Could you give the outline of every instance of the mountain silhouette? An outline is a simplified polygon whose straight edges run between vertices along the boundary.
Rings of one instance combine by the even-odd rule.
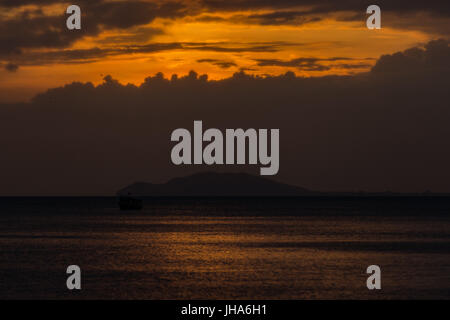
[[[192,196],[199,197],[203,196],[214,197],[242,197],[265,196],[298,196],[312,194],[313,192],[303,188],[277,182],[263,177],[242,173],[220,173],[206,172],[173,179],[164,184],[157,184],[138,182],[130,185],[118,191],[117,195],[127,195],[151,197],[182,196]]]

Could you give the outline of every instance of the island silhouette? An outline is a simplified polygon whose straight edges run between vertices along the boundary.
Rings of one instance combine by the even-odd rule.
[[[133,198],[138,197],[319,197],[330,197],[334,198],[339,197],[379,197],[386,198],[411,197],[430,198],[442,197],[449,198],[450,194],[446,193],[438,193],[427,191],[420,193],[407,193],[387,191],[376,192],[354,191],[343,192],[310,190],[302,187],[279,182],[265,177],[244,173],[230,173],[202,172],[187,176],[174,178],[165,183],[158,184],[143,182],[136,182],[121,189],[116,194],[117,196]]]
[[[191,197],[260,197],[299,196],[303,196],[316,194],[316,192],[303,188],[287,184],[277,182],[267,178],[244,173],[226,173],[205,172],[183,177],[174,178],[163,184],[156,184],[141,182],[134,183],[116,192],[118,196],[162,197],[178,197],[182,196]]]

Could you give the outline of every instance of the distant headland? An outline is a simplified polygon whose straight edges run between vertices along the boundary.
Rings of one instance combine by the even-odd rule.
[[[124,195],[143,196],[148,197],[152,196],[159,197],[181,196],[196,197],[247,197],[270,196],[300,196],[316,194],[315,192],[299,187],[281,183],[275,181],[270,179],[243,173],[222,173],[206,172],[173,179],[164,184],[157,184],[138,182],[132,184],[118,191],[117,195]]]
[[[313,196],[336,197],[388,197],[405,196],[409,197],[426,196],[450,196],[450,194],[426,192],[420,193],[397,193],[388,191],[382,192],[322,192],[310,190],[297,186],[281,183],[268,178],[244,173],[227,173],[203,172],[184,177],[180,177],[169,180],[167,183],[157,184],[141,182],[137,182],[118,190],[117,195],[130,195],[140,197],[303,197]]]

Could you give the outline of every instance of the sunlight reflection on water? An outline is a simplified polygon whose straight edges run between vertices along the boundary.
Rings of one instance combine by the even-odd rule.
[[[338,217],[290,216],[222,217],[166,215],[156,216],[106,214],[97,215],[54,215],[0,216],[1,235],[0,274],[3,280],[0,297],[17,298],[31,297],[50,298],[73,298],[65,289],[65,268],[70,264],[79,264],[83,273],[83,289],[76,298],[200,299],[308,299],[373,298],[447,298],[450,287],[450,220],[447,216],[431,217],[386,217],[358,216]],[[375,293],[367,290],[365,269],[372,264],[381,265],[383,290]]]

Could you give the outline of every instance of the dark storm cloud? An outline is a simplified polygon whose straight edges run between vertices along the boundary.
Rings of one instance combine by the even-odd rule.
[[[342,21],[351,21],[360,22],[363,26],[367,16],[366,8],[374,3],[372,1],[352,0],[335,1],[331,0],[277,0],[272,1],[250,0],[232,0],[228,1],[216,0],[202,0],[202,6],[210,13],[196,18],[202,21],[207,22],[220,21],[224,18],[213,14],[218,11],[266,10],[272,12],[264,13],[235,15],[228,19],[235,23],[241,23],[267,25],[300,25],[321,20],[330,17]],[[449,28],[448,19],[450,15],[450,2],[445,0],[416,1],[399,0],[401,1],[382,0],[375,2],[382,9],[383,25],[395,28],[414,30],[419,30],[424,32],[448,36]]]
[[[19,66],[15,64],[11,63],[8,63],[4,65],[4,69],[7,71],[12,72],[16,72],[19,68]]]
[[[399,72],[402,73],[413,72],[418,69],[422,70],[440,68],[445,72],[450,68],[450,52],[449,41],[441,39],[429,42],[425,45],[424,49],[420,48],[413,48],[400,52],[389,55],[383,55],[376,63],[373,69],[373,73],[383,73],[390,72],[395,73]]]
[[[205,8],[211,10],[225,10],[229,11],[240,10],[263,9],[286,9],[303,6],[314,8],[314,11],[319,12],[354,11],[359,11],[366,8],[374,2],[367,0],[342,0],[338,1],[332,0],[179,0],[178,2],[191,7]],[[419,11],[427,11],[439,14],[450,15],[450,5],[448,1],[444,0],[431,0],[427,1],[415,0],[378,0],[376,4],[388,11],[402,12]],[[38,2],[34,0],[0,0],[0,6],[7,7],[19,7],[25,5],[34,5]],[[113,1],[103,0],[91,1],[93,0],[78,0],[76,4],[88,5],[92,3],[107,4],[113,3]],[[67,3],[72,4],[68,1],[48,0],[40,0],[38,4],[43,5]],[[143,0],[139,1],[127,1],[133,3],[141,2],[144,3],[158,3],[158,1]]]
[[[336,1],[326,0],[319,1],[305,0],[282,0],[272,1],[238,0],[221,1],[207,0],[190,1],[186,0],[162,1],[91,1],[81,0],[77,2],[82,7],[82,29],[76,32],[68,32],[65,26],[66,16],[65,12],[55,16],[46,15],[41,6],[52,4],[60,4],[65,2],[48,0],[39,2],[40,8],[24,7],[13,16],[6,14],[0,16],[0,55],[6,58],[17,55],[26,49],[41,48],[67,48],[82,37],[98,35],[103,29],[126,29],[147,24],[158,18],[173,19],[190,16],[202,21],[224,21],[224,18],[216,15],[217,11],[236,11],[254,9],[266,9],[272,12],[247,14],[236,14],[226,21],[234,23],[242,23],[266,25],[298,25],[321,20],[329,14],[347,12],[348,14],[336,17],[340,20],[354,20],[363,22],[365,18],[365,9],[370,2],[355,0]],[[384,25],[444,34],[448,33],[449,23],[445,20],[450,14],[450,1],[381,1],[377,2],[382,8]],[[7,12],[31,4],[36,5],[36,1],[18,0],[20,1],[0,0],[0,7]],[[151,38],[151,34],[140,34],[119,40],[123,41],[127,39],[138,42],[145,38]],[[414,16],[419,12],[430,13],[433,17]]]
[[[209,63],[224,69],[227,69],[233,67],[237,67],[237,64],[231,61],[226,61],[215,59],[200,59],[196,61],[199,63]]]
[[[225,22],[239,24],[246,24],[269,25],[293,25],[297,26],[302,25],[308,23],[321,21],[322,17],[311,15],[307,12],[301,11],[275,11],[270,13],[258,14],[237,14],[227,18],[226,19],[222,17],[215,15],[206,14],[195,17],[193,21],[204,22]]]
[[[204,51],[227,52],[233,52],[237,53],[244,52],[276,52],[280,50],[280,46],[278,44],[268,43],[261,45],[253,45],[241,44],[241,46],[226,46],[224,45],[220,46],[212,44],[205,43],[198,45],[194,43],[190,45],[186,45],[185,48],[187,49]]]
[[[206,14],[208,15],[202,15],[195,18],[194,20],[200,22],[225,22],[230,20],[216,15],[210,15]]]
[[[20,7],[26,5],[36,5],[37,1],[35,0],[0,0],[0,7],[5,7],[9,8],[16,7]],[[63,1],[53,0],[52,0],[39,0],[38,4],[43,5],[47,5],[64,2]],[[86,2],[86,0],[79,0],[78,3]]]
[[[49,17],[41,15],[30,17],[25,16],[19,19],[0,20],[0,56],[15,55],[21,52],[22,49],[44,47],[42,48],[59,47],[65,47],[86,34],[85,32],[75,33],[66,32],[65,21],[64,17]]]
[[[301,25],[307,23],[320,21],[321,19],[320,17],[316,17],[310,16],[306,14],[302,11],[277,11],[272,13],[260,14],[253,14],[248,16],[244,21],[249,22],[257,23],[261,25]]]
[[[343,0],[339,1],[331,0],[201,0],[203,6],[212,10],[225,10],[229,11],[259,9],[286,9],[303,6],[311,8],[307,11],[310,13],[327,13],[343,11],[364,11],[370,5],[374,4],[373,1],[357,0]],[[375,3],[383,9],[390,12],[405,13],[405,12],[418,11],[431,12],[437,15],[450,15],[450,3],[445,0],[432,0],[428,1],[414,0],[398,0],[394,1],[390,0],[380,0]]]
[[[133,43],[144,43],[150,40],[154,37],[160,35],[165,34],[164,30],[159,28],[145,27],[140,27],[135,30],[131,30],[128,32],[121,33],[117,35],[109,36],[97,41],[97,43],[102,44],[109,45],[113,44],[118,45]]]
[[[159,4],[151,2],[135,1],[116,1],[112,2],[100,1],[82,2],[82,29],[75,32],[68,31],[65,24],[68,16],[63,12],[57,16],[46,16],[42,11],[34,9],[28,9],[11,17],[0,18],[0,55],[14,55],[27,48],[64,48],[69,46],[75,41],[87,35],[96,35],[104,28],[115,28],[124,29],[149,23],[158,18],[175,18],[184,16],[187,8],[180,2],[166,2]],[[9,1],[2,4],[12,6]]]
[[[368,64],[337,64],[335,65],[331,65],[335,68],[342,69],[366,69],[372,67],[372,65]]]
[[[282,60],[274,59],[257,59],[257,65],[261,67],[273,66],[282,67],[294,67],[300,70],[309,71],[322,71],[331,70],[330,66],[321,64],[320,62],[344,61],[349,60],[353,60],[352,58],[340,57],[333,57],[331,58],[298,58],[286,61]]]
[[[290,72],[280,76],[265,77],[251,76],[241,72],[228,79],[212,81],[193,72],[186,76],[165,79],[162,74],[147,78],[140,86],[122,84],[108,76],[102,85],[95,86],[90,83],[74,83],[50,90],[37,96],[31,104],[5,105],[0,106],[0,148],[2,152],[0,195],[62,194],[112,194],[120,188],[135,181],[161,182],[169,178],[199,171],[214,170],[257,172],[251,167],[173,166],[170,161],[170,134],[176,127],[192,130],[193,120],[202,120],[205,128],[280,128],[280,171],[276,179],[316,190],[420,191],[429,190],[450,192],[450,150],[447,145],[450,138],[450,116],[448,83],[450,54],[448,41],[432,41],[423,47],[381,57],[372,71],[363,75],[341,77],[337,76],[301,78]]]
[[[99,24],[107,27],[120,28],[127,28],[148,23],[157,18],[174,18],[181,17],[187,14],[187,8],[182,2],[164,2],[158,3],[138,1],[117,1],[95,4],[90,4],[86,9],[90,16],[90,22]]]
[[[174,50],[195,51],[223,52],[232,53],[255,52],[276,52],[285,46],[291,46],[292,44],[288,43],[272,42],[247,44],[239,43],[231,43],[219,42],[215,43],[195,42],[175,42],[171,43],[154,43],[142,45],[126,45],[103,48],[98,47],[85,49],[70,49],[56,50],[41,52],[28,52],[14,57],[13,61],[21,65],[42,65],[63,63],[92,63],[108,56],[114,56],[128,54],[143,54]]]

